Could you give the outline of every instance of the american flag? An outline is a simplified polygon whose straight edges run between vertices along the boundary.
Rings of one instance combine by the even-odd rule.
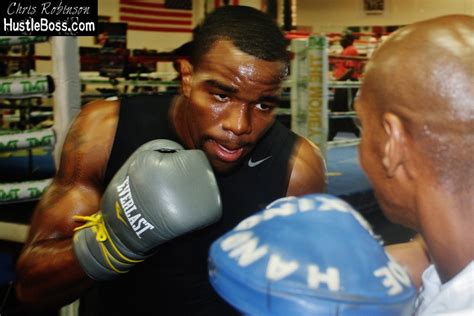
[[[193,20],[192,7],[192,0],[120,0],[120,21],[128,24],[128,30],[134,30],[160,32],[192,32],[192,24]]]

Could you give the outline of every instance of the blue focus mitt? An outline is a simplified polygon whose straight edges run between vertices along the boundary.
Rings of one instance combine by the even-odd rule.
[[[220,296],[245,315],[411,315],[416,291],[406,271],[388,256],[381,244],[364,218],[345,202],[333,196],[323,194],[278,199],[265,209],[245,219],[231,231],[222,236],[211,245],[209,260],[209,275],[211,284]]]

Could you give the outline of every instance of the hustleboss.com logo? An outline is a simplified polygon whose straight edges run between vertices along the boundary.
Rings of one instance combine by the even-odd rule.
[[[9,36],[33,35],[58,36],[89,36],[97,34],[97,0],[4,0],[0,2],[0,35]]]

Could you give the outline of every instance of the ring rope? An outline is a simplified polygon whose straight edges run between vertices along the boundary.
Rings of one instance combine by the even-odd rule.
[[[0,135],[0,152],[12,151],[40,147],[54,147],[56,140],[55,134],[53,128],[46,128],[48,129],[36,130],[28,130],[20,133],[16,132]]]
[[[48,97],[54,92],[55,87],[53,79],[49,74],[44,76],[18,77],[8,77],[4,79],[0,79],[0,98],[23,99],[27,98]]]
[[[22,182],[8,183],[4,183],[0,184],[0,205],[3,204],[15,203],[21,201],[25,201],[36,200],[40,198],[42,194],[50,184],[52,181],[52,179],[45,179],[43,180],[30,181]]]

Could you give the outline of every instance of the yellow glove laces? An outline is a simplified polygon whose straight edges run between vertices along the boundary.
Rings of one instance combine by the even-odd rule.
[[[85,224],[75,228],[74,231],[78,231],[82,229],[91,227],[92,231],[96,233],[96,239],[100,247],[102,254],[110,268],[117,273],[125,273],[129,270],[121,270],[116,267],[112,262],[124,264],[133,264],[138,263],[144,260],[137,260],[131,259],[122,254],[116,246],[110,236],[107,230],[101,213],[96,213],[90,216],[73,215],[73,219],[85,222]],[[105,242],[108,240],[114,251],[123,261],[118,260],[114,255],[110,253],[108,248],[105,246]]]

